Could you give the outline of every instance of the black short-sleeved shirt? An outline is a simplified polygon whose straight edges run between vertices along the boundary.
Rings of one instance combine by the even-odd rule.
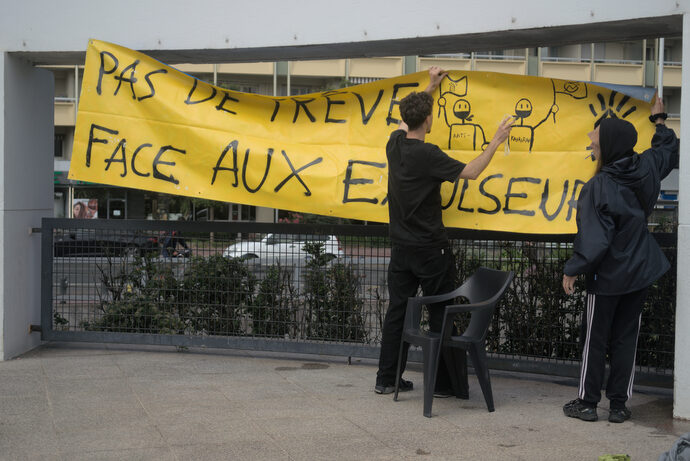
[[[439,247],[447,244],[447,236],[442,220],[440,186],[443,181],[455,181],[466,165],[450,157],[435,145],[414,139],[407,139],[405,130],[396,130],[391,135],[386,148],[388,163],[388,198],[390,229],[390,236],[393,244],[416,247]]]

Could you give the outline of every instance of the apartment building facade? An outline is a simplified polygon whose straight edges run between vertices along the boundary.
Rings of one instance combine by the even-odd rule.
[[[477,53],[347,59],[215,64],[181,64],[174,67],[204,81],[232,90],[276,96],[297,95],[343,87],[414,72],[436,65],[447,69],[489,71],[609,84],[651,88],[657,87],[658,72],[659,40],[639,40],[626,42],[591,43],[530,49],[516,49]],[[67,179],[71,154],[83,66],[51,66],[55,80],[54,216],[59,217],[73,217],[74,203],[90,204],[95,216],[102,219],[178,219],[273,222],[283,219],[289,215],[286,211],[240,204],[194,200],[180,196],[79,182]],[[681,39],[668,37],[664,42],[663,97],[669,117],[667,124],[679,133],[680,123],[681,63]],[[674,197],[678,187],[676,174],[664,183],[664,197]]]

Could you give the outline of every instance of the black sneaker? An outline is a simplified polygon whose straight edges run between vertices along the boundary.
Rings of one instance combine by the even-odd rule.
[[[608,421],[612,423],[622,423],[627,420],[631,418],[631,412],[628,408],[624,408],[620,409],[610,409],[609,414]]]
[[[580,399],[576,399],[566,403],[563,407],[563,411],[566,416],[570,417],[577,418],[584,421],[598,421],[597,408],[585,405]]]
[[[377,384],[374,389],[376,394],[390,394],[395,392],[395,383],[389,385]],[[402,379],[401,378],[399,386],[399,392],[405,392],[413,390],[413,382]]]

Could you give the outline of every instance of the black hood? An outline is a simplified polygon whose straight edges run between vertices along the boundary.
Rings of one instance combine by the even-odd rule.
[[[631,189],[635,194],[646,215],[650,214],[656,202],[659,192],[659,187],[650,171],[641,165],[640,158],[633,149],[637,141],[637,133],[633,125],[626,121],[618,119],[603,119],[600,125],[600,142],[602,166],[601,171],[609,176],[617,183]]]
[[[635,154],[634,147],[637,142],[637,133],[634,127],[631,123],[620,119],[608,118],[602,120],[599,126],[600,130],[599,132],[601,153],[602,166],[606,166],[623,158],[631,156]]]

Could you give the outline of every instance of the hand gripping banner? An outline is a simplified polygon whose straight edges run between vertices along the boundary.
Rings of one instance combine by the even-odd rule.
[[[212,86],[133,50],[91,39],[88,47],[69,178],[104,184],[215,200],[372,221],[387,222],[387,165],[385,148],[389,135],[399,125],[399,101],[412,91],[421,91],[429,84],[427,71],[336,90],[297,96],[275,97],[243,93]],[[477,180],[460,180],[442,185],[444,223],[449,227],[532,233],[575,233],[575,202],[584,183],[594,174],[596,164],[588,156],[588,133],[602,117],[617,117],[630,121],[639,131],[638,153],[649,147],[654,127],[648,122],[649,104],[609,89],[581,82],[484,72],[451,71],[436,90],[433,127],[426,139],[466,164],[488,144],[500,122],[508,114],[517,118],[506,146],[500,147],[487,169]]]

